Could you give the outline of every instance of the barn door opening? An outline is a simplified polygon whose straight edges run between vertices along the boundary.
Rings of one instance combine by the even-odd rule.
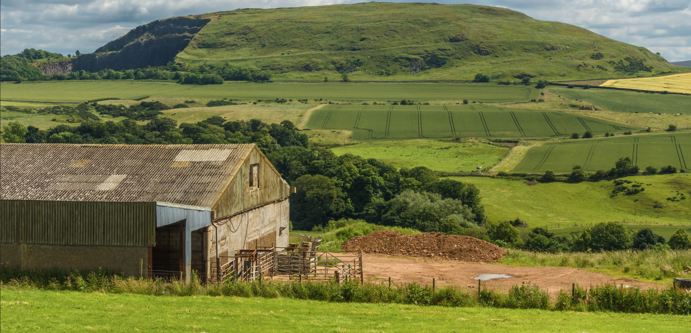
[[[164,278],[168,279],[181,278],[184,270],[184,240],[185,226],[184,221],[158,228],[156,231],[156,243],[152,250],[152,277],[157,278]]]

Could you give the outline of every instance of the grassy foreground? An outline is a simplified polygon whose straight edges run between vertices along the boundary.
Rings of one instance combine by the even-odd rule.
[[[39,331],[62,332],[86,331],[130,332],[135,331],[158,332],[217,332],[226,331],[249,332],[422,332],[456,332],[463,331],[486,332],[622,332],[649,332],[654,325],[656,332],[680,332],[691,325],[691,316],[637,314],[558,312],[539,310],[517,310],[486,308],[452,308],[405,305],[361,304],[345,304],[298,300],[199,296],[180,297],[47,291],[3,287],[2,292],[2,318],[0,329],[4,332],[35,332]]]

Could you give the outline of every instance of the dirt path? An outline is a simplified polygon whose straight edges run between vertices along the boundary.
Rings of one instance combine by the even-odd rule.
[[[489,263],[476,263],[428,258],[365,254],[363,260],[365,280],[374,283],[387,281],[390,276],[394,283],[404,283],[417,282],[423,284],[431,284],[434,277],[438,286],[451,285],[476,290],[478,283],[474,278],[481,274],[509,274],[511,278],[494,280],[483,282],[484,287],[496,290],[507,291],[512,286],[527,283],[534,284],[547,291],[553,296],[561,290],[570,290],[572,282],[584,287],[606,284],[612,284],[645,288],[659,288],[661,285],[625,278],[616,278],[603,274],[575,268],[563,267],[520,267]]]
[[[313,112],[318,110],[324,107],[329,104],[321,104],[307,110],[303,113],[302,118],[299,125],[298,124],[298,128],[303,129],[306,127],[309,120]]]

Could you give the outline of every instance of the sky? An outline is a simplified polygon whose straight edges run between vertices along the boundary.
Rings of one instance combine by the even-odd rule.
[[[0,54],[15,54],[26,48],[38,48],[70,55],[77,50],[87,53],[124,34],[134,27],[154,20],[176,16],[242,8],[263,8],[305,6],[360,2],[352,0],[146,0],[1,0],[0,5]],[[508,0],[483,0],[449,1],[438,0],[432,2],[449,3],[471,3],[507,7],[524,13],[537,19],[564,22],[580,26],[614,39],[645,47],[654,52],[659,52],[670,61],[691,60],[691,0],[536,0],[530,1]]]

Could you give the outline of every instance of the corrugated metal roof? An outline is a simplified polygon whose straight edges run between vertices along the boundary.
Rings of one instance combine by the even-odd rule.
[[[130,202],[144,202],[159,201],[194,206],[211,207],[255,145],[251,144],[225,145],[88,145],[66,144],[0,144],[0,199],[11,200],[101,201]]]

